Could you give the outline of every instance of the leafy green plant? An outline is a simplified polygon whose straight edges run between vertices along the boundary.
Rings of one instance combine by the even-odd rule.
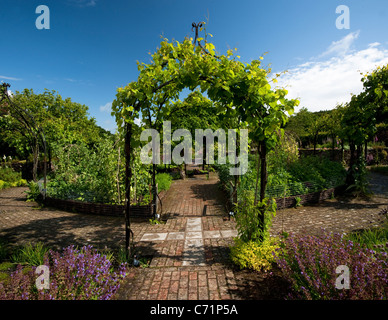
[[[0,180],[0,190],[3,189],[7,188],[8,187],[8,183],[4,182],[6,181]]]
[[[51,175],[47,187],[47,193],[50,197],[62,199],[69,199],[88,202],[112,204],[123,204],[125,197],[125,162],[122,155],[123,149],[121,137],[112,138],[106,135],[91,146],[81,142],[75,144],[71,144],[58,148],[56,161],[54,162],[55,170]],[[133,175],[131,181],[131,203],[141,204],[145,203],[145,199],[149,193],[150,176],[149,167],[141,164],[140,153],[134,150],[131,164]]]
[[[287,159],[287,153],[283,154],[277,150],[277,153],[270,153],[269,157],[268,180],[266,196],[276,198],[301,195],[341,185],[345,183],[346,171],[343,166],[339,163],[331,161],[325,158],[321,159],[318,157],[306,157],[295,159],[293,152]],[[242,176],[238,189],[238,196],[241,197],[246,190],[255,190],[257,170],[256,160],[250,156],[249,161],[249,168],[247,173]],[[218,165],[216,167],[222,185],[228,187],[233,178],[228,171],[230,166],[226,165]],[[284,161],[278,161],[273,159],[276,154],[280,154]]]
[[[326,158],[321,158],[312,156],[300,158],[298,161],[292,163],[289,167],[289,171],[295,180],[301,182],[309,182],[316,186],[320,190],[331,187],[340,185],[344,183],[346,176],[346,172],[343,166],[339,163],[330,160]]]
[[[155,180],[158,185],[158,191],[167,190],[170,188],[172,181],[173,180],[171,175],[167,173],[160,173],[155,176]]]
[[[230,249],[230,256],[232,261],[238,266],[242,269],[245,268],[252,269],[256,271],[263,271],[267,272],[270,271],[275,261],[274,253],[279,247],[279,239],[275,238],[267,237],[261,244],[256,241],[251,241],[245,242],[238,238],[234,239],[235,243]]]
[[[349,185],[346,190],[352,192],[357,196],[367,196],[370,194],[369,187],[369,182],[367,176],[368,172],[367,172],[365,160],[360,157],[357,161],[350,169],[350,171],[354,178],[354,184]]]
[[[49,250],[42,242],[37,242],[35,245],[29,244],[23,246],[18,250],[11,256],[11,260],[15,263],[23,264],[27,264],[33,266],[38,266],[44,264],[44,260],[45,256]]]
[[[139,259],[139,263],[140,267],[144,268],[148,268],[150,265],[151,259],[148,257],[140,257]]]
[[[267,238],[269,235],[269,228],[272,222],[272,217],[276,215],[276,202],[273,200],[265,199],[261,202],[258,202],[255,206],[254,199],[254,192],[249,190],[244,193],[239,201],[236,205],[236,220],[239,237],[243,242],[254,241]],[[262,221],[260,218],[261,211],[264,215],[264,225],[262,225]]]
[[[27,201],[39,201],[41,198],[41,194],[40,189],[38,183],[32,181],[28,183],[29,190],[25,191],[25,192],[27,195]]]
[[[348,234],[345,238],[373,250],[387,249],[385,248],[388,242],[388,223],[386,222],[384,226],[376,228],[372,228],[363,230],[356,231]]]
[[[13,182],[21,179],[21,173],[17,172],[15,172],[12,168],[6,167],[1,167],[0,170],[0,180],[6,181],[9,182]]]
[[[296,208],[302,206],[301,202],[301,198],[299,197],[295,197],[294,200],[295,198],[295,203],[294,207]]]
[[[153,219],[149,219],[150,224],[153,225],[163,224],[163,222],[158,220],[158,219],[151,218]]]
[[[121,246],[115,254],[115,260],[119,265],[124,263],[128,263],[129,261],[129,260],[127,256],[127,252],[125,248]]]
[[[12,169],[13,168],[7,167],[0,167],[0,190],[5,188],[23,186],[27,185],[27,181],[24,179],[22,179],[22,175],[21,172],[17,172]]]

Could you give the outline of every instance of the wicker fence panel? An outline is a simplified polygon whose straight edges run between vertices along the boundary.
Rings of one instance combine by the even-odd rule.
[[[44,202],[47,206],[56,208],[61,210],[79,213],[91,214],[108,216],[123,217],[124,213],[125,206],[121,205],[116,205],[100,204],[84,202],[72,200],[65,200],[46,197]],[[148,219],[152,218],[152,214],[151,205],[137,205],[135,206],[131,206],[131,217]]]

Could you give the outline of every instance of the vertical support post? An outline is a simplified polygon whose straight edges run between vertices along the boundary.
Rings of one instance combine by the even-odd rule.
[[[202,170],[205,170],[206,158],[207,154],[206,153],[207,146],[206,145],[206,136],[203,136],[203,159]]]
[[[265,141],[261,141],[260,144],[260,160],[261,170],[260,175],[261,173],[260,186],[260,203],[261,201],[262,203],[265,198],[265,194],[267,183],[267,150],[266,146]],[[265,206],[263,206],[259,211],[259,228],[260,228],[262,232],[259,239],[260,242],[264,240],[264,234],[265,212]]]
[[[156,178],[155,180],[156,174],[156,164],[153,163],[152,166],[152,213],[154,220],[156,217],[156,209],[157,197],[156,182]]]
[[[261,203],[263,201],[265,197],[265,193],[267,184],[267,151],[265,141],[262,141],[261,144],[260,160],[261,170],[260,190],[260,199]]]
[[[130,187],[132,174],[131,163],[131,144],[132,128],[132,124],[126,122],[125,145],[125,150],[126,168],[125,172],[126,176],[125,181],[125,235],[125,242],[126,248],[127,258],[130,258],[131,256],[130,237],[132,232],[130,228],[130,214],[131,210],[130,201],[130,194],[131,196]]]
[[[156,196],[155,207],[155,216],[158,212],[159,208],[159,202],[157,201],[158,199],[158,195],[157,197],[158,193],[158,184],[156,184],[155,188],[156,192]]]
[[[44,146],[44,176],[44,185],[43,200],[47,199],[46,198],[47,186],[47,177],[46,179],[47,173],[47,161],[46,146]]]

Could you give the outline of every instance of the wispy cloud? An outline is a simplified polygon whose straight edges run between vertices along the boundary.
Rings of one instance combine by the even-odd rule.
[[[10,80],[19,81],[23,79],[12,77],[11,77],[0,75],[0,79]]]
[[[112,103],[113,102],[110,102],[106,103],[106,104],[99,107],[100,111],[103,112],[109,112],[111,111]]]
[[[98,0],[68,0],[68,3],[72,5],[74,5],[80,7],[94,7],[96,5],[97,1]]]
[[[360,32],[361,31],[356,31],[358,32],[353,32],[338,41],[334,41],[328,48],[325,52],[320,55],[320,57],[331,56],[329,55],[343,56],[349,53],[354,42],[358,39]]]
[[[285,74],[279,78],[279,86],[284,87],[288,90],[288,98],[299,98],[301,103],[300,106],[305,107],[311,111],[328,110],[335,108],[337,104],[350,101],[351,95],[360,93],[363,89],[361,80],[362,76],[361,73],[371,71],[377,67],[388,63],[388,50],[378,43],[372,43],[363,50],[350,50],[351,46],[358,37],[359,31],[349,35],[338,41],[331,44],[326,51],[317,58],[312,59],[306,63],[301,64],[291,69]]]

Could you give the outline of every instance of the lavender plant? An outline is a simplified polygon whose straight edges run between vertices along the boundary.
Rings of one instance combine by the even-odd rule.
[[[116,272],[112,265],[105,255],[100,254],[90,246],[86,246],[78,250],[74,246],[70,246],[64,249],[62,253],[50,250],[45,258],[44,264],[49,267],[49,276],[50,284],[49,289],[38,290],[35,284],[36,279],[39,275],[35,274],[36,266],[25,271],[20,264],[7,283],[3,284],[0,283],[0,300],[109,300],[119,288],[121,280],[125,277],[127,265],[122,263]]]
[[[284,241],[283,247],[277,250],[275,255],[276,261],[286,279],[291,283],[291,291],[287,299],[302,299],[313,300],[318,299],[329,300],[346,299],[379,300],[388,298],[388,270],[387,253],[388,249],[377,251],[372,250],[346,239],[341,235],[324,232],[319,236],[290,234]],[[341,265],[348,266],[350,289],[337,289],[335,283],[339,276],[336,272],[336,268]]]

